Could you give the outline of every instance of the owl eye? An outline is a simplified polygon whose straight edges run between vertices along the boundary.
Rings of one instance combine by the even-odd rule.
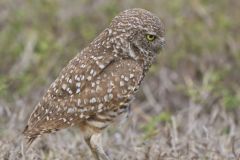
[[[148,41],[153,41],[157,38],[156,37],[155,35],[147,34],[146,37]]]

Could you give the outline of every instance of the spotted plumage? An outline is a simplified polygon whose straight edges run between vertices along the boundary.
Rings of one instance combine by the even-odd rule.
[[[37,105],[30,117],[24,133],[30,144],[39,136],[44,133],[48,133],[72,126],[76,126],[80,128],[83,135],[87,143],[91,149],[96,159],[109,159],[104,152],[100,143],[101,136],[100,135],[101,131],[117,120],[123,114],[128,112],[129,108],[129,104],[142,81],[146,72],[151,65],[154,58],[161,48],[164,42],[164,30],[163,25],[159,18],[147,11],[142,9],[130,9],[121,13],[113,19],[110,25],[91,43],[71,60],[61,72],[55,81],[51,85],[42,99]]]

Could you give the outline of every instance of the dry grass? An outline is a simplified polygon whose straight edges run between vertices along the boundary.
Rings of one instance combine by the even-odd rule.
[[[81,160],[91,159],[91,154],[81,137],[80,131],[75,128],[64,130],[48,136],[44,136],[37,141],[24,157],[20,154],[22,137],[21,133],[34,106],[41,97],[46,89],[69,59],[73,57],[78,50],[82,48],[94,38],[109,22],[112,17],[122,10],[133,7],[145,8],[159,15],[165,22],[167,29],[167,46],[158,59],[158,63],[151,69],[151,73],[147,77],[132,106],[132,111],[128,120],[117,128],[111,126],[104,135],[104,146],[108,154],[115,160],[218,160],[233,160],[240,159],[240,128],[239,124],[240,102],[240,39],[239,34],[240,30],[240,2],[236,0],[221,0],[213,2],[209,0],[184,0],[160,1],[156,0],[146,1],[141,0],[121,1],[100,0],[82,1],[75,0],[71,1],[59,0],[28,1],[20,0],[13,1],[1,0],[0,5],[0,132],[0,159],[9,160],[23,159],[36,160]]]

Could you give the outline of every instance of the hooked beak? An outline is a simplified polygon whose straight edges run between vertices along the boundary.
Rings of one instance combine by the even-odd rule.
[[[158,41],[159,45],[156,53],[159,54],[162,49],[164,48],[165,44],[165,38],[164,37],[160,37]]]
[[[160,44],[161,48],[164,48],[165,44],[166,44],[165,39],[164,37],[160,37]]]

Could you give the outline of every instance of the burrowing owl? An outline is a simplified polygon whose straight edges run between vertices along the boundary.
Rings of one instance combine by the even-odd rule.
[[[134,94],[138,89],[147,71],[151,65],[153,60],[164,44],[164,27],[160,19],[150,12],[143,9],[131,9],[124,11],[114,18],[109,26],[94,40],[75,57],[69,63],[61,72],[57,79],[51,85],[42,99],[37,105],[30,117],[24,133],[30,145],[38,136],[72,126],[76,126],[80,128],[86,142],[89,146],[96,160],[102,159],[109,160],[102,147],[101,142],[101,132],[108,126],[129,110],[129,104]]]

